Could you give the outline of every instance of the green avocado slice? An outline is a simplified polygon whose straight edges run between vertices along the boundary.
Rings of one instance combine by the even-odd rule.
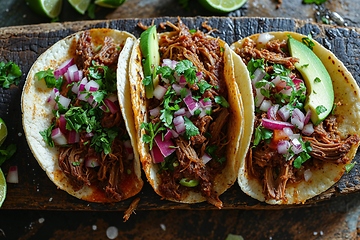
[[[143,57],[142,63],[143,65],[145,79],[147,77],[152,77],[150,83],[146,85],[146,98],[153,98],[153,90],[156,84],[156,69],[159,64],[160,60],[159,48],[156,28],[155,24],[143,32],[140,36],[140,49],[142,53]]]
[[[311,114],[311,120],[314,125],[317,125],[325,119],[331,112],[333,107],[334,101],[334,92],[331,78],[327,70],[324,65],[315,53],[307,46],[303,43],[295,39],[290,36],[288,40],[288,45],[289,51],[291,56],[300,59],[295,65],[296,69],[300,72],[305,82],[307,89],[307,96],[304,108],[307,112],[310,108]]]

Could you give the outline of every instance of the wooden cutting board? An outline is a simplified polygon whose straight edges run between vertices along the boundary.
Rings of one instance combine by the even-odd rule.
[[[105,204],[90,203],[75,198],[60,190],[50,181],[33,156],[27,144],[22,127],[20,100],[23,85],[27,74],[31,66],[38,56],[54,43],[70,34],[84,29],[104,27],[128,31],[138,37],[142,30],[136,26],[139,22],[149,26],[153,21],[157,24],[167,21],[177,22],[177,18],[156,18],[152,19],[125,19],[100,21],[69,22],[22,26],[16,27],[0,28],[0,61],[13,61],[21,67],[23,75],[20,85],[7,89],[0,89],[0,117],[4,119],[8,126],[9,134],[4,146],[14,142],[17,146],[17,152],[12,158],[3,164],[2,168],[5,173],[11,165],[17,165],[19,169],[19,184],[8,184],[7,198],[2,207],[3,209],[72,210],[111,211],[121,211],[126,210],[134,198],[119,203]],[[201,28],[201,23],[207,21],[210,26],[218,30],[213,35],[222,38],[229,44],[241,38],[258,32],[275,31],[295,31],[306,35],[311,34],[315,39],[333,52],[345,65],[353,75],[358,83],[360,82],[360,61],[358,57],[360,53],[360,29],[335,27],[327,25],[320,25],[298,20],[289,19],[212,17],[208,18],[197,17],[181,19],[190,28]],[[320,195],[306,202],[303,206],[309,206],[337,196],[354,193],[360,190],[360,167],[358,163],[349,173],[344,175],[342,179],[327,191]],[[215,209],[210,204],[204,203],[188,205],[175,203],[163,200],[155,194],[149,184],[145,182],[144,189],[137,195],[140,199],[137,209],[147,210],[158,209]],[[253,199],[242,193],[236,182],[229,190],[220,197],[224,204],[224,209],[271,209],[290,208],[299,206],[273,206],[265,204]],[[359,162],[359,153],[354,160]]]

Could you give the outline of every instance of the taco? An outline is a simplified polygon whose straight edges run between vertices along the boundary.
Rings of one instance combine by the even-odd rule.
[[[251,77],[251,87],[253,98],[252,106],[254,110],[253,135],[248,153],[241,163],[238,179],[238,183],[244,192],[254,198],[272,204],[299,204],[325,191],[341,178],[355,156],[360,140],[360,125],[358,120],[360,116],[360,102],[359,87],[350,73],[336,56],[310,37],[293,32],[270,32],[249,36],[232,44],[231,48],[234,52],[234,64],[245,63]],[[243,101],[249,107],[251,103]]]
[[[128,62],[135,37],[127,32],[104,28],[87,30],[75,33],[57,42],[42,54],[36,60],[28,73],[21,99],[24,132],[29,146],[39,164],[56,186],[77,198],[92,202],[117,202],[135,195],[141,190],[143,183],[141,176],[141,167],[134,138],[136,137],[131,106],[128,81]]]
[[[229,46],[222,40],[210,36],[199,30],[191,32],[180,19],[177,25],[168,22],[164,25],[172,30],[157,34],[155,26],[148,28],[134,45],[134,49],[130,61],[130,80],[135,118],[135,124],[138,134],[138,144],[141,164],[148,180],[157,194],[167,200],[183,203],[194,203],[206,201],[218,208],[222,208],[222,202],[219,198],[236,180],[239,167],[239,145],[242,140],[243,124],[243,108],[239,90],[235,82],[232,59]],[[150,31],[154,33],[148,38],[155,40],[149,45],[157,50],[149,55],[141,40],[148,37]],[[150,65],[152,70],[146,69],[148,56],[154,60]]]

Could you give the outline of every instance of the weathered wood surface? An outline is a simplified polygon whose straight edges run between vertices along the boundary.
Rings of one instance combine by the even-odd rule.
[[[27,72],[36,58],[50,46],[60,39],[74,32],[84,29],[96,27],[106,27],[129,31],[136,36],[140,35],[141,31],[136,25],[140,21],[144,24],[149,24],[153,21],[158,24],[167,20],[176,22],[178,18],[157,18],[153,19],[128,19],[101,21],[71,22],[0,28],[0,61],[14,61],[20,66],[24,74],[20,85],[7,90],[0,89],[0,117],[4,119],[8,125],[9,135],[5,144],[16,143],[18,150],[15,156],[1,167],[6,172],[10,165],[17,165],[19,169],[19,184],[9,184],[7,198],[2,209],[57,210],[121,211],[125,210],[133,199],[114,204],[98,204],[85,202],[74,198],[63,191],[57,189],[41,169],[29,150],[22,127],[20,105],[20,96]],[[313,24],[305,21],[286,19],[213,17],[209,18],[195,17],[196,18],[181,18],[191,28],[201,28],[201,23],[206,20],[210,26],[219,30],[213,35],[222,38],[230,44],[238,39],[257,32],[285,30],[299,32],[305,34],[311,33],[315,39],[334,52],[344,63],[359,83],[360,79],[360,63],[358,57],[360,50],[360,35],[357,28],[344,28]],[[143,189],[137,197],[141,199],[138,206],[139,210],[194,209],[215,209],[207,203],[195,204],[191,205],[174,203],[162,200],[153,192],[151,187],[146,183]],[[310,206],[316,203],[341,195],[353,194],[360,189],[360,168],[359,163],[350,173],[345,175],[340,181],[324,193],[306,202],[304,206]],[[236,184],[220,197],[224,203],[224,209],[268,209],[291,208],[295,206],[272,206],[261,203],[245,195]],[[354,161],[359,161],[359,154]]]

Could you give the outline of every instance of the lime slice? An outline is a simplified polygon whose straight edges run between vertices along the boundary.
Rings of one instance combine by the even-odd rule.
[[[1,207],[6,197],[7,186],[5,177],[1,169],[0,170],[0,207]]]
[[[210,11],[214,12],[223,13],[227,13],[235,10],[239,8],[243,5],[245,4],[246,0],[199,0],[199,1],[204,7]]]
[[[96,4],[103,7],[110,8],[116,8],[123,4],[126,0],[95,0],[95,4]]]
[[[85,13],[88,8],[90,4],[91,0],[68,0],[68,1],[75,10],[81,14],[85,14]]]
[[[6,125],[4,121],[2,121],[4,120],[0,118],[0,146],[2,145],[6,138],[8,133]]]
[[[28,4],[30,8],[38,14],[43,16],[48,17],[52,19],[58,17],[61,11],[62,5],[62,0],[27,0],[27,4]]]

